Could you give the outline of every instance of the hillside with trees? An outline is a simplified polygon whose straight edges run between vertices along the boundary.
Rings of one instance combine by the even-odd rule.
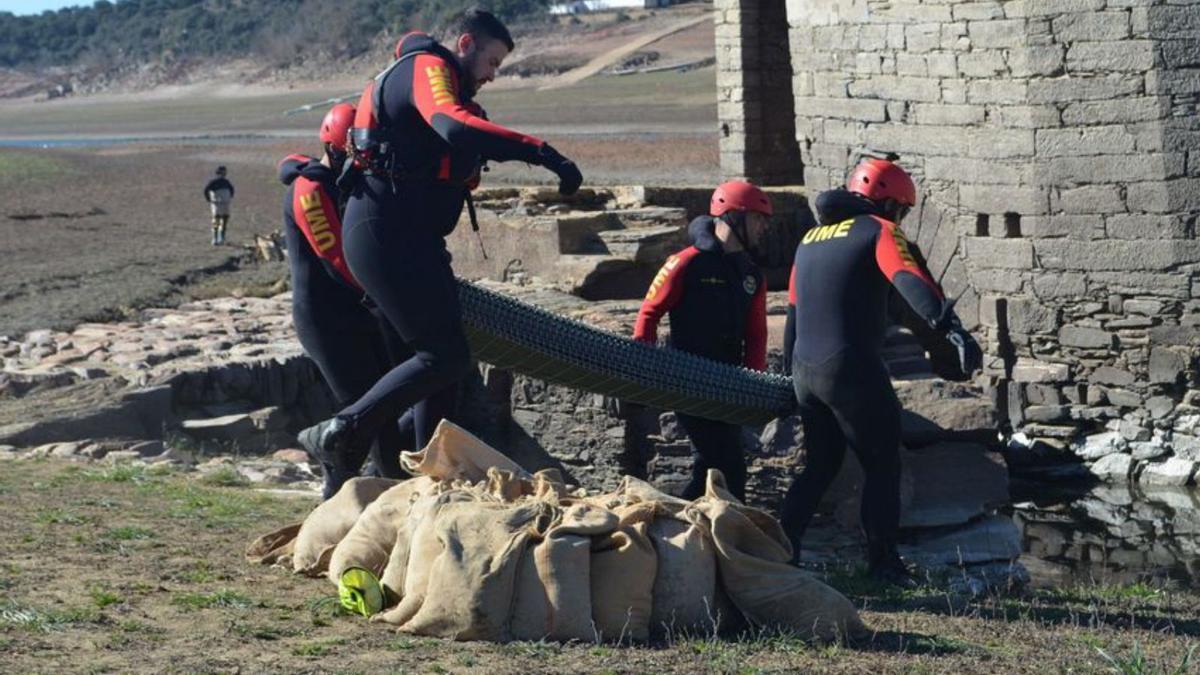
[[[453,13],[472,5],[487,7],[509,21],[543,12],[549,0],[211,0],[101,0],[90,7],[63,9],[25,17],[0,12],[0,67],[18,68],[83,65],[117,68],[153,61],[183,62],[217,58],[259,57],[267,61],[283,60],[300,51],[341,58],[352,57],[365,52],[379,34],[395,34],[411,28],[436,29]]]

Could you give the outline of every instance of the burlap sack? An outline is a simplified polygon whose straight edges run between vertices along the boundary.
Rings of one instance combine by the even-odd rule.
[[[320,576],[325,573],[335,547],[350,530],[366,507],[385,491],[399,482],[395,480],[376,478],[356,478],[348,481],[334,497],[318,505],[305,520],[296,537],[292,565],[295,572],[311,576]]]
[[[522,552],[526,548],[534,523],[548,506],[536,500],[530,500],[514,505],[477,502],[446,503],[425,519],[414,536],[410,561],[410,581],[419,575],[424,576],[425,587],[422,592],[406,582],[406,595],[395,609],[380,616],[379,620],[398,625],[399,630],[408,633],[457,639],[503,641],[508,639],[507,626],[514,595],[514,585]],[[431,561],[419,563],[416,559],[419,551],[423,557],[434,551]],[[422,575],[420,567],[426,567],[428,572]]]
[[[615,514],[587,503],[576,503],[561,511],[554,509],[556,520],[548,527],[539,544],[536,533],[521,560],[510,625],[511,637],[522,640],[595,641],[597,636],[593,623],[591,595],[591,550],[593,537],[606,538],[616,530],[619,521]]]
[[[443,420],[436,429],[433,437],[425,448],[417,452],[401,452],[401,462],[408,471],[446,481],[465,480],[473,483],[487,480],[487,469],[492,467],[511,472],[516,476],[528,478],[529,474],[521,467],[473,435],[448,420]]]
[[[623,525],[609,535],[593,537],[590,570],[592,616],[599,639],[603,641],[646,641],[649,637],[654,585],[658,565],[656,552],[647,535],[648,523],[642,522],[632,525]]]
[[[462,490],[451,490],[419,497],[410,507],[408,516],[396,532],[392,549],[380,580],[384,587],[386,606],[393,607],[409,596],[414,596],[411,602],[419,604],[428,586],[428,574],[432,563],[440,549],[437,540],[426,534],[436,526],[436,514],[443,506],[454,503],[476,501],[476,496]],[[418,540],[424,544],[425,548],[413,549]],[[397,616],[415,611],[410,607]],[[381,620],[393,622],[390,618]]]
[[[407,522],[411,505],[422,496],[436,492],[437,482],[432,478],[420,476],[395,485],[383,493],[365,508],[351,529],[333,550],[327,576],[336,585],[345,570],[352,567],[360,567],[370,571],[378,577],[382,575],[395,544],[398,529]]]
[[[245,558],[252,563],[290,567],[297,535],[303,523],[294,523],[262,536],[251,543],[245,553]]]
[[[657,567],[652,590],[653,601],[649,629],[654,635],[709,634],[714,631],[719,620],[716,601],[717,591],[717,569],[714,549],[703,527],[665,515],[650,523],[647,534],[654,547],[657,558]]]
[[[842,594],[788,563],[791,553],[777,522],[767,514],[737,502],[710,473],[706,495],[695,501],[686,514],[710,532],[723,587],[737,609],[752,625],[786,629],[809,638],[834,639],[858,635],[865,629],[853,605]]]

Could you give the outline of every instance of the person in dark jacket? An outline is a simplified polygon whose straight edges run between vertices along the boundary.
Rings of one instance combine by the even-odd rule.
[[[216,169],[214,178],[207,183],[203,191],[204,197],[209,204],[212,212],[212,246],[224,244],[227,225],[230,217],[230,208],[235,192],[234,186],[226,177],[227,172],[226,167],[220,166]]]
[[[799,559],[801,540],[819,502],[840,469],[847,444],[855,453],[865,471],[861,515],[868,542],[868,572],[883,581],[907,587],[914,583],[897,550],[900,509],[900,407],[881,354],[887,323],[887,299],[893,286],[918,317],[957,351],[960,379],[965,379],[981,367],[982,354],[972,337],[965,331],[940,287],[906,239],[898,224],[916,202],[916,188],[909,175],[890,159],[871,159],[862,162],[852,173],[846,189],[824,192],[815,200],[819,224],[805,233],[795,255],[784,347],[785,363],[791,370],[805,434],[806,464],[786,494],[781,521]]]
[[[472,103],[478,89],[491,80],[514,44],[506,27],[492,15],[480,10],[467,10],[452,23],[450,49],[423,33],[409,33],[397,44],[396,61],[369,84],[358,105],[352,138],[355,165],[363,174],[354,187],[345,212],[345,253],[352,273],[415,355],[382,376],[368,392],[333,417],[300,433],[302,446],[335,466],[360,463],[368,441],[400,412],[455,384],[468,373],[470,355],[462,325],[457,286],[444,240],[457,224],[471,185],[477,180],[481,162],[519,160],[547,168],[558,176],[560,193],[574,194],[583,179],[577,167],[545,142],[489,122]],[[414,422],[419,436],[427,437],[436,416],[425,411]]]
[[[341,103],[331,109],[322,122],[320,136],[324,152],[320,159],[302,155],[290,155],[280,163],[280,179],[288,188],[283,202],[284,232],[290,266],[294,324],[302,346],[317,365],[335,397],[339,408],[354,401],[394,364],[411,357],[411,353],[383,318],[373,313],[343,257],[341,213],[344,206],[336,180],[346,158],[347,137],[354,118],[354,106]],[[377,474],[396,479],[406,476],[398,461],[399,451],[416,449],[411,410],[395,425],[383,425],[370,450]],[[358,465],[346,473],[324,464],[323,497],[329,499],[344,482],[358,473]]]
[[[640,309],[633,338],[653,345],[657,340],[657,327],[664,313],[670,316],[670,346],[699,356],[760,371],[766,370],[766,283],[749,250],[760,239],[774,210],[766,193],[748,182],[730,181],[718,187],[711,198],[710,215],[698,217],[688,227],[692,245],[669,258],[654,279]],[[692,476],[681,497],[695,499],[704,493],[708,469],[720,469],[732,494],[744,500],[746,471],[740,426],[676,412],[677,419],[689,436],[693,458]]]

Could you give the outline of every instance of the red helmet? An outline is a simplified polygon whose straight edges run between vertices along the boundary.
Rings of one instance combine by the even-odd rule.
[[[710,216],[720,216],[732,210],[745,210],[754,211],[767,216],[773,215],[773,208],[769,197],[763,190],[752,184],[744,181],[728,181],[718,186],[711,197],[710,206]]]
[[[857,193],[873,201],[881,202],[890,198],[903,205],[910,207],[914,206],[916,201],[916,187],[909,174],[889,159],[867,158],[855,167],[847,182],[847,189],[851,192]]]
[[[348,132],[353,125],[356,113],[355,107],[348,103],[341,103],[332,107],[324,118],[320,128],[320,139],[322,143],[327,143],[340,152],[345,151],[347,142]]]

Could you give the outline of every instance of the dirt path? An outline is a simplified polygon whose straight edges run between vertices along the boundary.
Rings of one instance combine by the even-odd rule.
[[[619,62],[624,58],[660,40],[712,19],[711,14],[705,14],[639,38],[595,57],[584,65],[564,73],[540,87],[540,91],[557,89],[574,85],[590,77]]]

